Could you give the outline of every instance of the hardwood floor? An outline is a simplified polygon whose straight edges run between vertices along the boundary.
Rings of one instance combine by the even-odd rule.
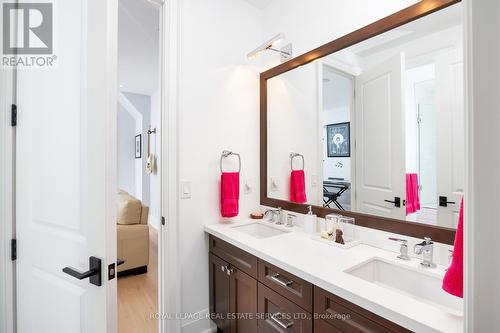
[[[153,319],[149,316],[158,312],[158,234],[156,230],[150,226],[150,256],[147,274],[126,276],[118,279],[118,333],[158,333],[158,320]]]

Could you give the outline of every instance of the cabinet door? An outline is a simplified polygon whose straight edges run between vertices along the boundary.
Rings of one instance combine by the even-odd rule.
[[[257,332],[257,281],[250,276],[235,268],[230,268],[230,313],[235,315],[231,321],[231,333],[246,333]]]
[[[227,272],[228,263],[210,253],[209,260],[209,274],[210,284],[209,288],[210,298],[210,312],[212,315],[212,319],[217,326],[222,332],[229,333],[231,328],[228,316],[230,312],[230,277]]]

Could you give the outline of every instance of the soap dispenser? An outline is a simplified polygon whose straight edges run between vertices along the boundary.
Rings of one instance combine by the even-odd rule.
[[[315,234],[317,231],[317,217],[314,213],[313,215],[312,206],[308,206],[308,211],[307,215],[305,215],[303,223],[304,231],[309,234]]]

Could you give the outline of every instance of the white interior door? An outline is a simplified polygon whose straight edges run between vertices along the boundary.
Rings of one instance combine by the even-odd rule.
[[[406,211],[403,202],[406,196],[405,191],[405,155],[403,91],[404,53],[392,59],[367,70],[356,78],[356,199],[357,211],[392,218],[404,219]],[[399,207],[387,201],[396,201],[398,197],[400,201]]]
[[[448,227],[457,227],[461,199],[464,193],[465,179],[465,144],[464,79],[462,49],[457,49],[445,53],[437,57],[435,64],[436,88],[437,144],[437,192],[439,197],[446,197],[447,202],[446,207],[438,204],[438,225]]]
[[[115,0],[66,0],[54,2],[54,31],[56,67],[51,69],[19,69],[17,83],[18,110],[16,178],[16,215],[18,248],[17,271],[17,325],[19,333],[43,333],[114,332],[116,320],[116,278],[108,282],[107,265],[116,261],[116,232],[113,226],[116,189],[114,164],[116,151],[114,140],[116,112],[116,20],[117,8]],[[89,278],[79,280],[63,272],[63,267],[70,266],[82,272],[89,270],[89,259],[92,256],[102,259],[102,286],[91,285]]]

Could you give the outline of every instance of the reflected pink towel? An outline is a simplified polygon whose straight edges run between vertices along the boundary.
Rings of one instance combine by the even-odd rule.
[[[418,179],[418,175],[415,173],[407,173],[406,176],[406,215],[417,212],[420,208],[419,194],[418,185],[419,187]]]
[[[221,213],[222,217],[234,217],[238,215],[239,211],[239,172],[224,172],[221,176]]]
[[[307,201],[305,185],[305,175],[304,170],[294,170],[291,172],[290,183],[290,201],[297,203],[304,203]]]
[[[447,292],[453,295],[458,297],[463,298],[463,197],[462,199],[460,209],[458,225],[456,233],[452,258],[451,264],[446,273],[444,277],[443,282],[442,288]]]

